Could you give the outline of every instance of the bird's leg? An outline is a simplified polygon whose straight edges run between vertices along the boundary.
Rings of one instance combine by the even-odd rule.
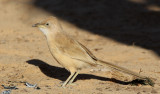
[[[71,84],[77,76],[79,74],[78,70],[68,83],[69,84]]]
[[[75,73],[76,72],[71,72],[70,76],[68,77],[66,81],[62,84],[62,87],[65,87],[74,75]]]

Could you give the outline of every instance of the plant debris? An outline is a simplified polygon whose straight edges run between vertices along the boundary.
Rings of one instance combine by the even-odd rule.
[[[32,85],[32,84],[26,82],[25,85],[30,88],[34,88],[38,85],[36,84]]]
[[[15,86],[10,86],[0,85],[5,89],[19,89]]]
[[[2,94],[10,94],[11,92],[11,90],[6,90],[1,93]]]
[[[149,78],[148,77],[144,79],[136,79],[130,82],[131,85],[140,85],[138,84],[145,85],[149,85],[153,87],[155,83]]]
[[[25,85],[30,88],[33,88],[38,90],[42,88],[38,87],[37,88],[37,84],[32,85],[32,84],[26,82]]]

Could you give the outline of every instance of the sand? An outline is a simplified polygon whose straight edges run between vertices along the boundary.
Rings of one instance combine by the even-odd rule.
[[[99,3],[95,0],[86,2],[82,0],[73,1],[69,1],[66,4],[65,0],[52,0],[54,1],[46,0],[0,0],[0,85],[10,86],[15,86],[19,89],[11,90],[11,94],[153,94],[160,94],[160,66],[159,51],[158,47],[160,47],[159,40],[159,33],[160,27],[157,26],[159,19],[157,19],[160,11],[160,8],[156,5],[145,4],[145,0],[132,0],[118,1],[114,0],[108,3],[103,0]],[[42,18],[49,15],[56,16],[60,21],[64,30],[70,34],[71,36],[79,41],[92,51],[94,55],[102,60],[107,61],[126,68],[151,78],[155,81],[155,86],[143,85],[134,86],[125,84],[125,82],[131,81],[136,78],[102,66],[87,68],[82,70],[75,81],[75,85],[69,85],[65,88],[60,88],[60,83],[66,80],[70,73],[67,71],[54,60],[50,53],[44,36],[37,28],[33,28],[32,25],[37,22]],[[29,88],[24,83],[26,82],[32,84],[36,84],[40,89]],[[104,9],[108,12],[107,16],[102,17],[104,15],[99,9]],[[66,8],[68,3],[72,2],[79,5],[68,6],[69,9]],[[137,12],[135,11],[143,6],[144,4],[146,9],[142,9]],[[93,6],[94,11],[88,7],[84,9],[85,6]],[[0,86],[0,87],[0,92],[7,90]],[[127,4],[133,5],[127,9],[126,8]],[[95,3],[99,7],[96,11]],[[115,5],[122,5],[120,9]],[[80,6],[79,4],[84,4],[84,6]],[[97,12],[96,16],[92,15]],[[81,13],[85,13],[84,17]],[[116,7],[112,10],[113,6]],[[77,6],[77,9],[73,8]],[[122,12],[123,8],[125,11]],[[79,12],[74,12],[79,10]],[[138,21],[142,20],[142,22]]]

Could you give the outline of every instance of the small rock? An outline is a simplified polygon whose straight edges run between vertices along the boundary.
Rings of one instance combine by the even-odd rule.
[[[121,89],[117,88],[116,87],[116,91],[119,91]]]
[[[143,90],[144,94],[146,91],[147,90]]]
[[[106,87],[105,89],[110,89],[110,87]]]
[[[96,90],[101,91],[102,91],[102,88],[96,88]]]
[[[102,50],[102,48],[96,48],[93,50],[97,51]]]
[[[95,72],[95,69],[91,69],[90,72]]]
[[[140,92],[136,93],[139,94],[143,94]]]

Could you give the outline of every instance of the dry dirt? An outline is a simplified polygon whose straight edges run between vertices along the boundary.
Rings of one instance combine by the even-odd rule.
[[[68,12],[64,10],[64,4],[58,2],[64,0],[57,0],[60,7],[54,10],[55,11],[61,10],[59,11],[65,14],[61,17],[55,14],[39,7],[32,5],[34,1],[30,0],[0,0],[0,85],[10,86],[16,86],[18,89],[11,91],[11,94],[153,94],[160,94],[160,61],[158,52],[159,50],[152,49],[152,46],[147,46],[139,45],[134,42],[130,44],[118,40],[119,37],[126,34],[128,40],[133,37],[138,40],[138,37],[143,33],[134,33],[130,35],[127,32],[127,30],[138,30],[138,28],[131,28],[131,24],[140,28],[143,24],[147,27],[153,27],[153,28],[146,28],[146,32],[148,30],[155,31],[155,33],[144,33],[147,34],[153,34],[158,39],[157,35],[160,30],[157,25],[154,29],[154,21],[152,23],[144,24],[146,20],[144,20],[144,23],[140,23],[140,25],[135,25],[136,22],[138,24],[137,19],[135,21],[133,15],[128,12],[129,17],[131,17],[133,23],[127,23],[129,20],[124,20],[125,23],[120,24],[121,21],[115,22],[117,20],[113,19],[108,20],[106,22],[109,27],[102,25],[96,24],[92,24],[93,28],[99,25],[100,28],[97,28],[94,33],[89,32],[93,30],[91,26],[86,29],[84,25],[88,23],[84,19],[77,24],[71,23],[75,21],[69,21],[62,19]],[[69,33],[76,39],[85,45],[92,51],[95,56],[101,59],[129,69],[134,71],[138,73],[141,70],[140,74],[153,78],[155,82],[155,86],[153,87],[147,85],[145,86],[141,85],[133,86],[125,84],[125,82],[133,80],[135,78],[128,75],[101,66],[90,68],[85,69],[81,71],[76,80],[74,85],[69,85],[65,88],[60,88],[60,82],[64,81],[70,74],[56,62],[52,57],[47,46],[45,38],[41,32],[36,28],[32,28],[32,24],[36,23],[38,19],[48,15],[52,15],[58,17],[65,31]],[[160,12],[160,7],[152,5],[148,5],[147,10],[153,11]],[[26,87],[23,82],[27,82],[31,84],[37,84],[40,89],[35,89]],[[147,0],[124,0],[125,1],[142,4]],[[40,5],[45,6],[48,0],[38,0],[41,1]],[[103,32],[103,28],[110,31],[104,37]],[[122,0],[117,0],[117,2],[114,0],[114,3],[109,3],[110,6],[112,6],[116,3],[120,3]],[[160,47],[159,41],[153,41],[152,45],[157,44],[157,47]],[[116,30],[123,33],[119,35],[116,33],[112,33],[112,30]],[[138,18],[139,19],[144,19],[150,18],[143,15]],[[92,14],[91,12],[91,16],[85,16],[94,21],[99,18],[92,19]],[[0,92],[6,90],[1,86],[0,86]],[[140,39],[140,42],[143,42],[147,37]],[[129,27],[123,31],[125,27],[123,25],[127,25]],[[86,2],[83,0],[76,0],[80,2]],[[92,4],[99,1],[93,0]],[[82,24],[83,21],[83,27],[77,26]],[[72,16],[75,14],[70,12],[70,15]],[[82,12],[90,10],[88,8]],[[153,35],[150,39],[154,39]],[[114,14],[114,11],[109,13]],[[105,7],[98,5],[102,8]],[[112,21],[113,20],[113,23],[108,23]],[[147,41],[142,44],[148,43]],[[101,16],[102,14],[96,14]],[[122,24],[123,28],[120,28]],[[138,5],[134,7],[139,7]],[[126,15],[127,13],[125,9]],[[98,33],[98,29],[100,33]],[[117,24],[119,25],[112,25]]]

